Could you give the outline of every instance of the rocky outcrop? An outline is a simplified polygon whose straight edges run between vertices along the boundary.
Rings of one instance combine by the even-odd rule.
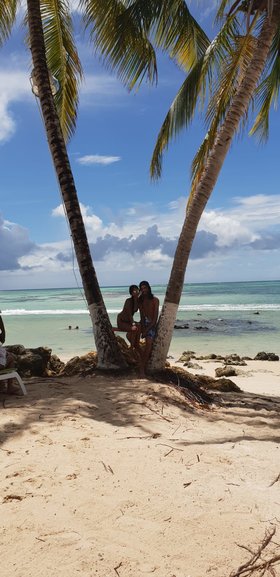
[[[275,361],[279,361],[279,356],[274,353],[259,352],[254,358],[254,360],[262,360]]]
[[[226,365],[231,365],[246,366],[246,361],[254,360],[258,360],[279,361],[279,357],[276,353],[259,352],[253,359],[248,356],[244,356],[240,357],[238,354],[224,355],[224,356],[213,353],[204,356],[198,355],[193,351],[184,351],[180,357],[176,362],[187,363],[192,359],[201,360],[213,360],[218,362],[222,362]]]
[[[216,378],[217,377],[225,377],[236,376],[237,374],[236,369],[230,366],[225,366],[223,367],[219,367],[215,369]]]
[[[6,349],[13,354],[15,361],[15,366],[19,374],[23,377],[40,376],[40,377],[60,374],[65,365],[56,355],[52,355],[52,350],[47,347],[42,347],[27,349],[22,345],[14,345],[6,346]]]
[[[97,364],[97,353],[93,351],[81,356],[75,356],[65,363],[60,360],[58,356],[52,353],[52,349],[46,347],[30,348],[28,349],[20,344],[6,346],[6,349],[13,354],[15,362],[15,367],[19,374],[24,378],[35,376],[40,377],[63,375],[69,376],[80,375],[86,376],[91,374],[96,370]],[[136,356],[123,338],[116,336],[120,347],[129,369],[129,367],[135,367],[138,363],[137,354]]]

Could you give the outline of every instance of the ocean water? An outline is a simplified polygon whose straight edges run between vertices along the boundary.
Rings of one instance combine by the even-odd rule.
[[[280,280],[260,282],[211,283],[199,284],[186,284],[183,291],[176,321],[169,353],[176,358],[185,350],[191,350],[199,354],[226,354],[235,353],[253,357],[260,351],[280,353],[279,339],[280,335]],[[91,323],[82,289],[77,288],[69,289],[61,289],[0,291],[0,307],[6,330],[6,344],[22,344],[26,347],[49,346],[63,361],[77,355],[81,355],[95,349]],[[112,324],[116,325],[116,317],[128,295],[128,287],[116,287],[102,287],[103,296]],[[166,287],[162,285],[153,285],[152,290],[162,304]]]

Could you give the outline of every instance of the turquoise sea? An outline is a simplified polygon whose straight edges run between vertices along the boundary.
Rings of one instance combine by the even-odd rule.
[[[224,354],[236,353],[253,357],[260,351],[280,353],[280,281],[185,284],[177,316],[176,326],[185,328],[175,328],[169,353],[175,357],[185,350],[192,350],[199,354],[219,353]],[[26,347],[48,346],[63,360],[95,349],[90,319],[82,289],[77,288],[69,289],[62,289],[0,291],[0,307],[6,328],[6,344],[22,344]],[[112,324],[116,324],[116,317],[128,295],[128,287],[115,287],[102,287],[103,295]],[[153,285],[152,289],[155,295],[163,302],[166,287],[162,285]]]

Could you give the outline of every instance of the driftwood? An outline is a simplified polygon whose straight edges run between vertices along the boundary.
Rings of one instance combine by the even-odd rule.
[[[267,550],[266,553],[266,557],[263,558],[262,554],[271,542],[272,538],[275,534],[276,530],[276,527],[273,527],[270,531],[266,531],[264,538],[257,550],[255,552],[248,548],[249,547],[238,545],[247,551],[251,554],[251,558],[245,563],[240,566],[236,572],[231,573],[230,577],[248,577],[254,575],[260,577],[269,576],[276,577],[276,574],[273,568],[276,564],[277,566],[280,562],[280,553],[277,555],[267,556]]]
[[[180,391],[188,400],[193,405],[206,408],[213,404],[216,400],[198,384],[198,378],[182,369],[174,367],[166,367],[164,370],[155,372],[152,374],[154,380],[161,383],[172,384],[179,388]]]

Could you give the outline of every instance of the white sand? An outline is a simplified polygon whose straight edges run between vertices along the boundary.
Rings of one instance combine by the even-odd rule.
[[[229,394],[226,406],[203,410],[189,407],[184,398],[175,388],[145,380],[106,377],[41,379],[27,382],[28,396],[23,398],[0,395],[1,410],[0,415],[1,499],[0,512],[1,534],[1,577],[147,577],[227,577],[252,556],[245,547],[256,551],[267,531],[276,526],[276,535],[266,552],[269,558],[279,550],[280,496],[279,363],[255,362],[240,368],[241,376],[231,378],[244,389],[258,394]],[[213,374],[215,363],[204,363],[203,374]],[[268,575],[280,576],[280,564]],[[265,393],[270,396],[260,398],[259,393]]]
[[[248,392],[267,395],[276,395],[280,396],[280,361],[253,361],[246,361],[246,366],[231,366],[236,370],[237,376],[228,377],[243,390]],[[171,361],[174,366],[181,367],[193,374],[200,375],[208,375],[216,378],[215,368],[223,367],[224,363],[220,361],[205,360],[201,361],[201,360],[192,359],[191,361],[195,364],[200,366],[202,368],[188,368],[182,363]]]

